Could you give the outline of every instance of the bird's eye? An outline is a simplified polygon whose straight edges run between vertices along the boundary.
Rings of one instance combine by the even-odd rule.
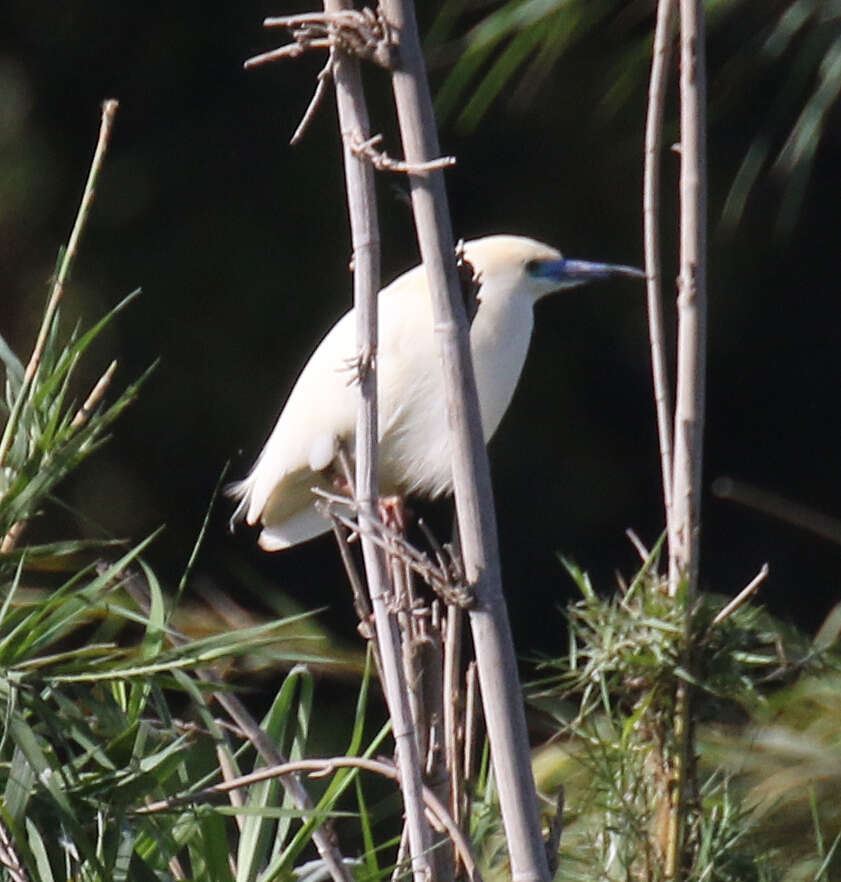
[[[532,276],[539,276],[541,273],[541,261],[535,259],[531,259],[525,262],[525,269],[528,274]]]

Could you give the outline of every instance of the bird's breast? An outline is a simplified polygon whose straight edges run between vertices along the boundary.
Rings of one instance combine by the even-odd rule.
[[[533,327],[533,311],[529,302],[511,296],[499,303],[494,302],[482,303],[471,328],[471,351],[476,379],[485,440],[489,441],[495,432],[511,401],[522,371],[527,355]]]
[[[427,314],[419,324],[389,340],[387,328],[383,327],[379,365],[381,489],[385,492],[418,493],[434,497],[451,490],[452,476],[446,398],[442,369],[430,318]],[[482,302],[471,327],[470,340],[485,442],[493,435],[513,396],[527,353],[533,324],[531,306],[527,303],[513,304],[524,308],[494,308],[494,303]]]

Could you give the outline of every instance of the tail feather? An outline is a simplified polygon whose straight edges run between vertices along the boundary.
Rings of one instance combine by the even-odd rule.
[[[262,530],[258,540],[260,547],[267,551],[278,551],[309,540],[325,533],[331,529],[331,523],[327,517],[317,510],[313,505],[281,523],[266,525]]]
[[[229,483],[224,489],[225,495],[238,502],[229,520],[229,530],[234,533],[237,523],[245,520],[248,510],[250,502],[250,491],[251,489],[249,480],[247,478],[242,480]]]

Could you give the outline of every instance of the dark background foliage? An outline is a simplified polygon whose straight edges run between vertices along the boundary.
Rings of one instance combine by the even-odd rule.
[[[112,148],[65,311],[65,319],[90,321],[137,285],[145,291],[99,352],[102,368],[116,352],[125,383],[160,355],[161,365],[111,443],[62,494],[72,508],[32,526],[42,536],[55,536],[68,518],[84,533],[141,536],[163,522],[168,528],[151,555],[173,579],[185,561],[223,464],[230,458],[232,477],[244,474],[262,444],[297,373],[316,341],[350,302],[349,245],[334,108],[328,99],[300,147],[286,145],[308,101],[321,58],[310,57],[246,73],[241,61],[278,40],[260,28],[263,16],[303,10],[266,3],[147,3],[6,1],[0,16],[0,264],[3,268],[2,332],[21,353],[30,345],[59,243],[66,239],[92,151],[101,99],[113,96],[122,102]],[[838,305],[839,113],[831,114],[793,231],[782,235],[776,222],[783,181],[762,176],[737,227],[718,224],[727,191],[752,139],[766,122],[790,76],[785,57],[776,66],[751,66],[757,35],[772,17],[765,4],[753,4],[710,33],[710,344],[706,484],[726,473],[832,513],[839,509]],[[539,305],[532,350],[517,396],[491,447],[505,577],[519,650],[561,651],[563,624],[555,609],[575,590],[554,555],[571,555],[605,589],[637,565],[623,530],[630,526],[652,544],[663,526],[642,286],[620,281],[559,296]],[[627,49],[653,26],[650,4],[633,3],[636,18],[615,14],[568,49],[526,105],[512,80],[475,130],[443,124],[443,149],[460,160],[448,176],[455,231],[464,238],[512,231],[555,243],[571,256],[641,263],[641,168],[646,84],[627,61]],[[703,583],[708,589],[732,594],[768,560],[772,573],[762,595],[776,612],[813,628],[837,597],[838,547],[708,495],[704,500]],[[330,622],[347,622],[353,613],[330,538],[273,557],[260,553],[247,530],[232,538],[225,528],[230,505],[219,503],[197,572],[197,585],[216,588],[250,605],[266,590],[287,591],[308,606],[329,604]],[[417,261],[414,235],[400,177],[379,178],[386,280]],[[385,75],[370,71],[372,115],[390,153],[399,155]],[[676,155],[664,155],[666,280],[674,278]],[[619,86],[626,97],[609,107],[604,98]],[[440,505],[432,515],[446,534],[447,514]],[[435,10],[423,5],[420,18],[427,27]],[[432,72],[439,86],[448,70],[442,65]]]

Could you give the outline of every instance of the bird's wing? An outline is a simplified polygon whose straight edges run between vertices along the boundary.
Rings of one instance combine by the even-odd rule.
[[[351,441],[354,437],[358,395],[353,379],[354,357],[356,353],[354,312],[349,311],[333,326],[305,365],[255,466],[246,478],[231,488],[231,495],[241,500],[234,517],[244,517],[249,524],[262,523],[261,545],[278,549],[321,533],[328,525],[313,508],[312,486],[326,485],[320,471],[330,465],[340,442]],[[379,301],[379,397],[381,441],[399,428],[408,401],[412,403],[414,386],[428,382],[430,368],[428,348],[434,346],[423,268],[407,272],[383,291]]]
[[[259,545],[267,551],[279,550],[315,537],[330,529],[330,522],[315,506],[312,490],[315,486],[327,490],[332,489],[322,475],[305,468],[288,475],[276,484],[261,513],[261,520],[264,526],[259,537]]]
[[[259,536],[258,542],[261,548],[266,551],[279,551],[314,538],[326,532],[331,529],[330,521],[314,508],[307,508],[281,524],[264,527]]]
[[[231,491],[242,500],[238,511],[251,525],[260,522],[266,525],[279,523],[312,504],[310,489],[317,481],[318,471],[326,466],[332,458],[329,453],[338,443],[351,437],[354,429],[356,394],[349,382],[348,360],[353,354],[353,324],[349,312],[336,323],[313,354],[301,373],[252,472]]]
[[[413,397],[417,387],[422,387],[435,378],[429,375],[437,368],[437,355],[424,267],[421,265],[403,274],[382,291],[378,302],[379,332],[377,365],[379,372],[378,394],[380,442],[403,423],[406,411],[414,404]]]

